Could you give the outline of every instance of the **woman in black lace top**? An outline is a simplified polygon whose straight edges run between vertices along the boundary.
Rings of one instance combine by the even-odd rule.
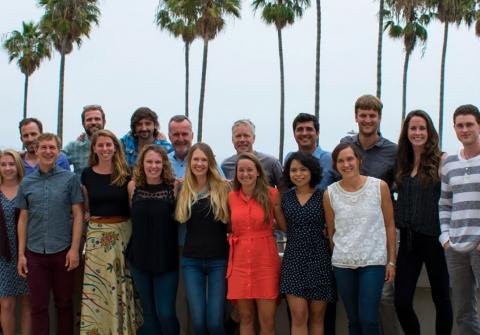
[[[438,144],[438,135],[428,114],[419,110],[409,112],[404,122],[398,143],[396,181],[398,189],[398,197],[395,215],[395,222],[400,231],[400,243],[397,262],[397,274],[395,280],[395,305],[398,317],[405,334],[420,335],[420,325],[413,308],[413,299],[418,278],[423,264],[425,264],[430,283],[432,296],[436,311],[436,334],[450,334],[452,329],[452,309],[449,296],[449,279],[443,247],[438,240],[440,230],[438,204],[440,193],[440,185],[439,168],[441,161],[441,154]]]
[[[145,147],[140,154],[133,176],[133,180],[129,183],[128,188],[131,204],[132,234],[127,253],[127,259],[134,281],[134,285],[138,292],[143,306],[144,325],[137,334],[152,334],[179,335],[179,325],[175,311],[175,306],[178,278],[177,226],[173,220],[174,206],[174,179],[171,167],[165,150],[157,145],[153,144]]]

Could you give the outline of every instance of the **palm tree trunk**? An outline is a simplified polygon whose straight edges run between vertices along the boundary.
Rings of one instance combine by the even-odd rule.
[[[410,58],[411,51],[406,50],[405,52],[405,56],[403,74],[403,82],[402,91],[403,89],[402,98],[402,120],[401,118],[402,123],[402,125],[405,118],[406,112],[407,87],[408,73],[409,60]]]
[[[281,164],[283,161],[284,137],[284,106],[285,102],[284,81],[284,70],[283,53],[282,36],[281,29],[277,27],[278,41],[279,54],[280,74],[280,99],[281,97],[280,106],[280,129],[279,152],[279,160]]]
[[[439,134],[439,144],[440,148],[442,147],[443,127],[443,123],[444,101],[444,97],[445,75],[445,70],[447,51],[449,25],[450,23],[446,22],[444,24],[444,33],[441,64],[440,85],[439,118],[438,132]]]
[[[190,44],[189,42],[185,42],[185,116],[189,117],[189,54]]]
[[[379,10],[378,29],[377,55],[377,78],[376,95],[380,100],[381,98],[382,73],[382,63],[383,41],[383,32],[384,10],[384,0],[380,0]]]
[[[57,135],[61,138],[59,139],[63,140],[63,111],[64,89],[64,85],[65,63],[65,51],[66,45],[65,47],[66,42],[63,42],[61,52],[60,70],[59,87],[58,107],[57,122]]]
[[[201,142],[202,140],[203,112],[204,106],[204,104],[205,86],[206,78],[207,62],[208,52],[208,38],[204,38],[203,60],[202,67],[201,89],[200,94],[199,112],[198,117],[197,141],[197,142]]]
[[[320,86],[320,57],[321,35],[321,0],[316,0],[316,17],[317,21],[316,48],[316,57],[315,80],[315,107],[314,114],[319,120]]]
[[[27,101],[28,93],[29,79],[29,75],[27,74],[25,74],[24,91],[24,96],[23,113],[23,118],[24,120],[27,116]]]

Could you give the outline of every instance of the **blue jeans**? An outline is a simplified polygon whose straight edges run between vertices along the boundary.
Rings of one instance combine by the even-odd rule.
[[[196,335],[225,335],[224,322],[224,307],[226,295],[226,279],[227,259],[199,259],[186,257],[182,257],[181,261],[188,302],[194,331]]]
[[[379,308],[383,285],[384,286],[385,266],[367,266],[354,269],[346,268],[333,267],[338,289],[346,310],[349,322],[349,335],[380,335],[379,322]]]
[[[178,335],[180,331],[176,313],[176,297],[178,281],[178,271],[174,271],[162,273],[147,272],[136,269],[129,263],[129,268],[133,278],[134,286],[140,297],[143,309],[143,313],[144,323],[137,333],[137,335]]]

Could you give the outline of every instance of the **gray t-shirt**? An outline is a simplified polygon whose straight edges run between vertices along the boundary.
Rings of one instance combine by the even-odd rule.
[[[271,186],[276,187],[282,191],[286,190],[286,184],[283,177],[282,170],[282,166],[278,159],[272,156],[256,151],[254,151],[255,156],[258,158],[264,169],[267,175],[268,181]],[[221,167],[226,178],[230,180],[234,179],[235,173],[235,168],[238,156],[237,154],[227,158],[222,162]]]

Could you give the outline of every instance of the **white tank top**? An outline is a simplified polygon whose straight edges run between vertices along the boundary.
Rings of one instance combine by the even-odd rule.
[[[387,261],[386,238],[386,233],[383,214],[381,207],[381,201],[380,180],[372,177],[367,177],[365,184],[358,190],[354,192],[349,192],[343,189],[338,182],[333,184],[328,187],[328,193],[334,214],[335,233],[333,237],[334,247],[332,258],[332,265],[345,268],[353,268],[362,267],[370,265],[385,265]]]

